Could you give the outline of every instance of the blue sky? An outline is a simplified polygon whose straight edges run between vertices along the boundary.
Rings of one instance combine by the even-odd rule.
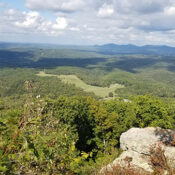
[[[26,9],[24,5],[24,0],[1,0],[0,2],[1,2],[10,7],[11,6],[13,8],[19,9],[23,10]]]
[[[138,45],[152,44],[163,45],[168,45],[175,46],[175,0],[0,0],[0,40],[10,42],[28,42],[45,43],[68,44],[81,44],[85,45],[94,44],[114,43],[121,44],[126,44],[130,43]]]

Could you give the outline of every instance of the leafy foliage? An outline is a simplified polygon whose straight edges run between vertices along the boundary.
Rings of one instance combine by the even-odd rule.
[[[111,154],[118,153],[119,139],[121,134],[132,127],[136,127],[159,126],[163,128],[175,128],[174,122],[174,102],[169,102],[169,104],[155,97],[149,95],[132,97],[127,101],[121,98],[117,98],[107,101],[103,101],[97,100],[91,97],[76,96],[72,97],[61,96],[56,99],[49,99],[33,98],[32,94],[30,94],[26,101],[23,109],[5,110],[5,112],[2,103],[0,119],[1,117],[0,128],[1,133],[0,138],[0,145],[1,149],[0,154],[0,171],[4,174],[14,174],[24,173],[41,174],[84,174],[92,171],[97,164],[99,165],[100,160],[105,159],[105,156],[110,157]]]

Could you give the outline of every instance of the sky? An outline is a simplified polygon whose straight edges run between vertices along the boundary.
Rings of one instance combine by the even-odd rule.
[[[125,44],[145,45],[149,44],[154,45],[166,45],[175,46],[175,0],[0,0],[0,41],[11,42],[46,43],[76,45],[83,45],[104,44],[108,43]]]

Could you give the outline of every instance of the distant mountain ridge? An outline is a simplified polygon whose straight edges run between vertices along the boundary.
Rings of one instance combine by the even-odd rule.
[[[108,44],[102,45],[95,45],[94,47],[100,52],[104,54],[147,54],[170,55],[175,55],[175,47],[168,46],[164,45],[151,45],[137,46],[132,44],[124,45],[120,45],[112,43]]]
[[[55,49],[68,49],[79,50],[84,51],[82,50],[88,51],[95,52],[108,55],[123,54],[137,54],[156,55],[164,55],[168,56],[175,55],[175,47],[173,47],[165,45],[151,45],[137,46],[132,44],[122,45],[112,43],[101,45],[81,46],[75,45],[62,45],[42,43],[19,43],[1,42],[0,40],[0,49],[22,48],[37,48],[48,49],[46,48]]]

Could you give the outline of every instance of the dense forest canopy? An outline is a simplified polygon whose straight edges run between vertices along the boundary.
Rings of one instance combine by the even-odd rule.
[[[175,114],[174,108],[175,106],[175,102],[166,102],[150,95],[131,97],[128,102],[121,98],[117,98],[107,101],[100,101],[91,97],[75,96],[71,97],[61,96],[55,99],[47,99],[33,98],[31,93],[27,98],[23,108],[10,109],[4,111],[4,107],[1,102],[0,129],[1,132],[0,143],[1,150],[0,155],[1,159],[0,170],[6,174],[23,173],[21,172],[36,174],[67,174],[71,173],[76,174],[94,174],[99,164],[102,166],[104,162],[100,159],[111,158],[120,152],[118,151],[120,134],[132,127],[145,127],[150,126],[175,129],[175,124],[174,120]]]

